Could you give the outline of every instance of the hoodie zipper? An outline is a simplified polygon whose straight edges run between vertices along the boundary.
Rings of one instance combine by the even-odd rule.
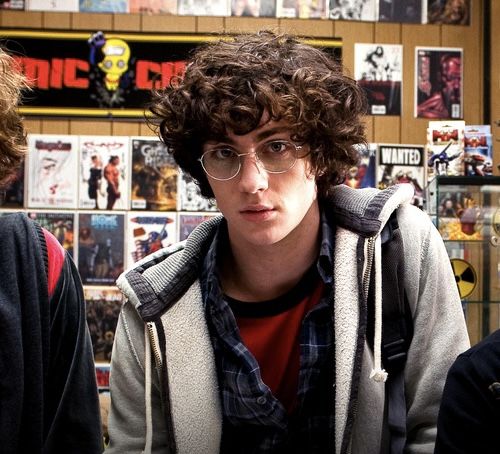
[[[366,303],[368,299],[369,285],[370,276],[372,271],[374,254],[375,248],[375,242],[376,236],[367,238],[366,258],[365,263],[365,268],[363,272],[363,295]],[[357,415],[358,399],[352,406],[352,420],[354,421]],[[347,444],[345,450],[341,450],[345,443],[341,442],[343,446],[340,447],[341,452],[345,452],[346,453],[350,452],[349,447],[350,443]],[[351,437],[352,433],[348,436]]]
[[[158,369],[161,369],[162,361],[161,355],[159,350],[157,337],[156,328],[154,322],[147,322],[146,324],[148,331],[150,341],[152,348],[153,354],[155,358],[155,363]]]

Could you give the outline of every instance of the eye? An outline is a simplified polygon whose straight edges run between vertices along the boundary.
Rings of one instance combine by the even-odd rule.
[[[267,154],[283,155],[291,151],[293,147],[293,146],[290,142],[284,141],[274,141],[266,144],[263,149],[263,152]]]
[[[218,148],[211,150],[209,154],[211,159],[220,160],[226,160],[234,158],[236,154],[233,149],[227,148]]]

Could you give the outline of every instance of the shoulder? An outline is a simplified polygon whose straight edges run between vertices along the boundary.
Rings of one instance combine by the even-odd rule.
[[[475,345],[460,355],[453,367],[457,371],[461,370],[465,365],[469,365],[478,371],[482,376],[492,374],[492,379],[496,380],[500,380],[500,330],[497,330]]]

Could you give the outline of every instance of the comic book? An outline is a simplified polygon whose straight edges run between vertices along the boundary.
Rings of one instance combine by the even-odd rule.
[[[377,144],[371,142],[367,147],[359,145],[358,147],[360,155],[360,160],[358,166],[351,167],[348,171],[345,179],[344,184],[353,188],[357,188],[376,187],[376,158]]]
[[[149,255],[178,241],[177,212],[127,212],[127,268],[130,268],[134,263]]]
[[[491,125],[465,125],[464,138],[464,167],[466,176],[491,176],[493,172],[493,157],[492,142]]]
[[[379,0],[378,17],[378,21],[383,22],[412,23],[425,23],[427,20],[427,0]]]
[[[27,215],[47,230],[53,234],[58,241],[69,254],[74,257],[75,218],[75,212],[59,211],[38,211],[28,211]]]
[[[109,389],[110,367],[110,363],[97,362],[95,363],[96,379],[99,394],[104,393],[109,394]]]
[[[424,191],[426,184],[425,170],[426,156],[424,146],[414,145],[390,144],[378,144],[377,188],[384,189],[395,184],[404,183],[408,183],[413,186],[415,193],[411,203],[423,209],[424,199]]]
[[[79,158],[80,165],[79,174],[80,178],[79,193],[79,208],[86,209],[125,210],[129,208],[129,173],[130,165],[128,160],[130,143],[128,136],[80,136],[80,148]]]
[[[125,256],[124,251],[124,214],[113,212],[100,213],[90,212],[80,212],[78,216],[78,268],[84,285],[113,285],[124,269]]]
[[[415,54],[416,59],[415,68],[415,117],[433,119],[461,119],[463,115],[463,82],[462,71],[463,49],[457,48],[433,48],[415,47]]]
[[[89,12],[112,13],[124,13],[128,12],[128,0],[79,0],[79,12]]]
[[[178,0],[178,15],[204,16],[231,16],[231,0]]]
[[[79,12],[79,0],[27,0],[26,5],[26,10],[39,11],[52,11]]]
[[[31,208],[76,208],[77,202],[77,182],[78,136],[70,135],[56,135],[28,134],[27,189],[28,197],[27,206]]]
[[[112,349],[118,318],[123,300],[123,295],[119,289],[114,286],[104,287],[90,287],[84,286],[84,294],[86,305],[86,318],[92,343],[95,362],[104,362],[109,363],[111,358]]]
[[[369,109],[369,113],[373,115],[401,115],[402,72],[403,50],[403,45],[379,44],[371,44],[355,43],[355,77],[359,84],[364,90],[367,97]]]
[[[177,190],[178,168],[172,156],[165,145],[160,140],[153,137],[132,137],[131,142],[132,165],[131,186],[131,209],[136,210],[159,211],[175,211],[177,206]]]
[[[468,25],[470,24],[470,18],[471,0],[455,0],[451,1],[441,0],[428,0],[427,15],[427,23],[432,24]]]
[[[0,10],[4,9],[17,10],[24,10],[25,8],[25,1],[23,0],[0,0]]]
[[[256,17],[276,17],[276,0],[262,0],[258,1],[254,0],[231,0],[231,16]]]
[[[177,13],[177,0],[129,0],[129,12],[132,13],[162,14],[171,14],[173,15]]]
[[[428,182],[437,175],[453,175],[457,176],[464,175],[464,138],[465,122],[460,120],[455,121],[430,121],[427,130],[427,170]]]
[[[24,191],[25,187],[24,183],[25,171],[25,165],[24,160],[17,170],[9,179],[9,180],[4,187],[0,189],[0,208],[24,208]]]
[[[376,21],[378,16],[377,12],[378,6],[378,0],[365,0],[361,1],[357,0],[330,0],[329,9],[330,7],[329,17],[330,19],[341,20],[373,21]]]
[[[327,0],[299,0],[295,1],[289,0],[277,0],[276,5],[276,16],[279,18],[291,18],[314,19],[324,19],[328,18],[328,4]]]
[[[178,214],[179,236],[179,241],[185,240],[193,230],[196,227],[201,223],[214,217],[221,214],[213,213],[186,213],[180,212]]]
[[[178,206],[180,211],[217,211],[215,199],[207,199],[201,195],[199,187],[189,175],[181,171],[180,172],[178,182],[179,182],[178,199]]]

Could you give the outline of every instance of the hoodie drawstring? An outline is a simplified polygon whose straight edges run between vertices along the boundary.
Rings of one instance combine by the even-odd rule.
[[[375,240],[374,258],[375,266],[375,316],[374,339],[374,344],[373,348],[374,352],[374,366],[370,374],[370,378],[377,382],[384,382],[388,379],[388,374],[382,367],[381,355],[382,333],[382,275],[381,252],[381,239],[379,234]]]
[[[144,330],[145,354],[145,402],[146,424],[146,433],[144,451],[143,449],[142,454],[150,454],[152,449],[152,437],[153,429],[152,414],[151,391],[151,347],[150,340],[148,335],[148,331],[147,329]]]

